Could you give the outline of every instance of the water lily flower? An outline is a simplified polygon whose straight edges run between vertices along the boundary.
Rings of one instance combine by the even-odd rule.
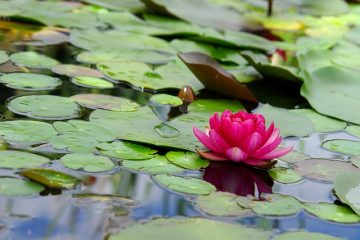
[[[278,148],[282,140],[279,129],[275,127],[273,122],[266,129],[264,117],[260,114],[254,114],[243,111],[233,113],[226,109],[219,118],[218,113],[213,114],[209,120],[210,127],[204,132],[195,127],[193,129],[194,134],[200,142],[210,150],[210,152],[201,151],[197,149],[199,155],[207,159],[215,161],[224,161],[229,160],[235,162],[239,162],[254,166],[261,168],[270,168],[276,163],[273,159],[284,155],[291,151],[293,147]]]

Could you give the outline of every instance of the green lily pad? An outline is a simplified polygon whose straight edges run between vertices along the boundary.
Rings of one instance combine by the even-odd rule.
[[[206,54],[211,55],[211,53],[215,51],[215,48],[211,45],[188,40],[178,39],[176,39],[172,41],[171,40],[170,45],[179,52],[200,52]]]
[[[293,136],[303,137],[312,133],[314,129],[314,126],[311,121],[307,119],[307,118],[295,113],[293,113],[284,109],[273,107],[267,104],[256,110],[256,112],[261,114],[265,117],[268,127],[274,121],[275,126],[280,129],[280,133],[282,137]]]
[[[79,182],[79,180],[72,176],[65,173],[53,170],[51,169],[39,168],[37,169],[30,169],[22,171],[19,173],[22,175],[49,188],[58,189],[71,189],[75,187]]]
[[[302,210],[302,206],[300,202],[296,199],[290,196],[287,196],[279,194],[268,194],[270,195],[266,195],[265,201],[253,201],[250,205],[251,208],[256,214],[268,216],[283,216],[292,215],[296,214]]]
[[[108,158],[103,156],[96,155],[89,153],[71,153],[73,154],[68,154],[61,157],[60,162],[66,167],[75,170],[82,170],[86,172],[96,173],[97,172],[104,172],[112,170],[115,166],[113,162]]]
[[[337,176],[344,172],[353,172],[360,171],[350,163],[342,161],[331,160],[323,159],[311,159],[309,160],[302,161],[294,163],[294,170],[301,175],[307,178],[314,180],[330,182],[334,180]]]
[[[91,137],[98,141],[99,142],[106,142],[114,140],[117,136],[111,130],[103,126],[93,123],[87,121],[79,120],[71,120],[67,122],[55,122],[53,125],[56,130],[61,134],[76,134],[78,135]]]
[[[360,138],[360,126],[353,125],[351,126],[346,127],[345,131],[350,134],[359,138]]]
[[[30,95],[26,96],[21,96],[10,100],[7,106],[12,112],[23,115],[33,118],[39,119],[54,120],[60,120],[74,118],[78,117],[80,113],[80,108],[72,98],[49,95]]]
[[[306,117],[314,124],[316,133],[317,132],[331,132],[338,131],[343,129],[347,126],[346,122],[341,121],[336,119],[330,118],[326,116],[319,114],[313,110],[311,109],[294,109],[289,111],[296,113],[297,113]]]
[[[192,177],[183,177],[173,176],[162,174],[163,175],[158,175],[154,176],[154,180],[159,184],[164,187],[174,191],[187,194],[200,195],[207,195],[217,190],[216,189],[215,187],[209,183],[200,179]]]
[[[113,10],[121,11],[140,12],[144,9],[144,4],[139,0],[124,0],[120,1],[112,0],[87,0],[83,1],[94,5]]]
[[[99,78],[103,77],[103,74],[100,72],[98,70],[82,66],[69,64],[60,64],[56,66],[52,68],[51,67],[52,73],[53,72],[60,75],[64,75],[68,77],[80,77],[78,76],[85,77],[90,77]]]
[[[58,65],[58,61],[54,59],[38,53],[31,51],[27,51],[29,52],[20,52],[14,53],[10,56],[10,60],[19,66],[23,66],[33,68],[51,68],[57,65]]]
[[[209,161],[200,157],[197,153],[191,152],[175,151],[171,151],[166,154],[166,158],[171,162],[179,166],[187,169],[196,170],[207,167],[209,165]]]
[[[109,240],[125,240],[144,239],[151,240],[168,239],[171,235],[173,240],[193,239],[202,240],[219,240],[217,239],[236,240],[242,239],[251,240],[267,240],[270,238],[271,232],[243,226],[238,224],[233,224],[212,220],[201,218],[182,218],[179,217],[175,218],[158,218],[144,224],[136,224],[127,228],[116,234],[109,237]],[[216,229],[216,231],[212,230]]]
[[[9,59],[9,58],[6,52],[2,50],[0,50],[0,64],[2,64],[8,61]],[[1,5],[0,7],[1,9]]]
[[[107,143],[101,143],[97,145],[97,148],[100,148],[99,152],[104,155],[113,158],[131,160],[142,160],[149,159],[154,157],[157,151],[152,149],[135,143],[122,141],[115,141],[117,142]]]
[[[24,144],[28,144],[30,145],[47,142],[50,138],[57,135],[57,133],[54,129],[51,124],[43,122],[38,121],[22,120],[15,120],[13,121],[8,121],[0,122],[0,134],[4,140],[11,142],[18,142]]]
[[[79,76],[71,79],[71,82],[78,86],[91,88],[106,89],[113,88],[114,86],[114,84],[106,80],[99,78],[93,77]]]
[[[252,212],[248,209],[241,207],[238,202],[241,197],[231,193],[221,192],[214,192],[210,194],[205,196],[199,196],[196,201],[196,205],[202,211],[210,215],[217,216],[241,216]]]
[[[352,157],[349,159],[352,164],[357,167],[360,168],[360,157],[358,156],[354,156],[356,157]]]
[[[41,192],[45,189],[43,186],[31,181],[24,180],[10,177],[0,177],[0,195],[3,196],[22,196],[33,195]]]
[[[341,240],[342,238],[335,237],[328,235],[320,233],[310,232],[300,231],[296,231],[294,232],[287,232],[285,233],[274,237],[273,240],[290,240],[288,239],[295,240]]]
[[[94,109],[102,109],[114,111],[121,111],[128,112],[135,111],[138,109],[139,105],[136,103],[130,100],[125,98],[112,96],[108,95],[98,94],[78,94],[71,97],[73,99],[80,105],[87,108]]]
[[[352,211],[352,210],[345,206],[342,206],[330,203],[303,203],[303,206],[306,211],[322,219],[336,222],[341,223],[355,223],[360,222],[360,216],[359,216]]]
[[[302,153],[299,152],[294,150],[289,153],[283,156],[276,158],[278,159],[285,162],[292,164],[296,162],[302,161],[305,160],[311,159],[311,155],[310,157],[309,155]]]
[[[360,142],[356,141],[341,139],[336,139],[332,140],[328,140],[323,142],[321,146],[326,149],[330,151],[331,151],[348,155],[360,155]]]
[[[8,150],[2,150],[4,151],[0,151],[0,168],[18,169],[31,168],[41,167],[43,165],[49,162],[49,159],[45,157],[30,153],[18,151]]]
[[[360,215],[360,193],[359,195],[360,189],[360,172],[349,172],[345,173],[344,171],[344,173],[335,178],[334,185],[334,187],[335,193],[343,203],[347,204],[357,215]]]
[[[55,149],[59,150],[63,150],[67,152],[85,153],[89,153],[97,151],[96,150],[96,146],[98,143],[95,138],[89,135],[81,135],[77,133],[70,133],[68,134],[60,135],[53,137],[49,140],[49,144]]]
[[[131,160],[123,160],[121,164],[125,169],[142,172],[150,174],[168,174],[179,173],[184,171],[184,169],[179,167],[179,166],[173,164],[167,160],[164,156],[157,155],[151,159],[135,161]]]
[[[183,101],[178,97],[167,94],[155,94],[151,96],[150,101],[157,104],[164,105],[169,105],[173,107],[179,106],[183,104]]]
[[[280,167],[275,167],[277,168],[273,168],[268,171],[269,175],[276,181],[278,182],[287,184],[299,182],[301,179],[302,181],[302,176],[295,172],[294,170],[286,168]]]
[[[61,80],[57,78],[41,74],[29,73],[9,73],[11,74],[2,75],[0,78],[0,82],[4,84],[8,87],[21,90],[34,91],[52,90],[56,88],[60,85],[61,85]]]

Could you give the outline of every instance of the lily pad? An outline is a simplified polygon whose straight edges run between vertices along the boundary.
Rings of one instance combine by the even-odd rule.
[[[130,100],[125,98],[112,96],[108,95],[98,94],[78,94],[71,97],[73,99],[80,105],[87,108],[94,109],[102,109],[116,111],[121,111],[128,112],[135,111],[138,109],[139,105],[136,103]]]
[[[173,164],[167,160],[164,156],[157,155],[151,159],[135,161],[131,160],[126,160],[122,161],[121,165],[126,169],[136,171],[142,172],[150,174],[168,174],[179,173],[184,171],[184,169],[179,167],[179,166]]]
[[[240,216],[248,214],[251,212],[250,209],[247,209],[240,206],[238,202],[241,197],[231,193],[221,192],[214,192],[206,196],[199,196],[196,201],[196,205],[200,208],[200,210],[210,215],[217,216]]]
[[[270,194],[266,195],[265,201],[253,201],[250,205],[251,208],[256,214],[268,216],[283,216],[292,215],[296,214],[302,210],[302,206],[300,202],[296,199],[290,196],[287,196],[279,194]]]
[[[86,77],[90,77],[99,78],[103,77],[103,74],[97,70],[82,66],[69,64],[60,64],[56,66],[51,68],[51,70],[55,73],[60,75],[64,75],[68,77],[79,77],[77,76]]]
[[[71,82],[78,86],[92,88],[105,89],[109,89],[114,87],[114,84],[110,82],[100,78],[83,76],[79,76],[71,79]]]
[[[70,134],[59,135],[49,139],[49,143],[54,149],[61,150],[68,152],[87,153],[95,152],[96,150],[96,146],[98,143],[95,138],[89,135],[83,135],[76,133],[68,133]]]
[[[207,195],[217,190],[216,189],[215,187],[209,183],[200,179],[192,177],[185,177],[173,176],[162,174],[163,175],[158,175],[154,176],[154,180],[159,184],[164,187],[174,191],[187,194],[200,195]]]
[[[48,141],[52,137],[57,135],[57,133],[54,129],[51,124],[43,122],[38,121],[24,120],[16,120],[12,121],[8,121],[0,122],[0,134],[4,140],[11,142],[15,142],[25,144],[34,145],[32,144],[44,143]]]
[[[297,231],[293,232],[287,232],[283,234],[277,236],[272,239],[275,240],[290,240],[288,239],[295,240],[341,240],[342,238],[335,237],[328,235],[320,233],[310,232],[300,231]]]
[[[79,182],[79,180],[72,176],[65,173],[53,170],[51,169],[39,168],[37,169],[32,169],[21,171],[20,174],[36,182],[40,183],[45,186],[49,188],[58,189],[71,189],[75,187]]]
[[[360,126],[353,125],[351,126],[346,127],[345,131],[350,134],[359,138],[360,138]]]
[[[29,52],[20,52],[14,53],[10,56],[10,60],[19,66],[23,66],[33,68],[51,68],[57,65],[58,65],[58,61],[54,59],[38,53],[31,51],[27,51]]]
[[[80,108],[73,99],[67,97],[63,97],[50,95],[29,95],[27,96],[23,96],[17,97],[9,101],[7,106],[12,112],[23,115],[33,118],[39,119],[54,120],[60,120],[74,118],[78,117],[80,113]]]
[[[183,104],[183,101],[178,97],[167,94],[155,94],[151,96],[150,101],[157,104],[164,105],[169,105],[173,107],[179,106]]]
[[[60,44],[68,42],[68,36],[65,34],[61,32],[51,29],[49,29],[45,28],[33,34],[32,35],[32,39],[36,41],[36,42],[31,43],[31,45],[41,46],[54,45]]]
[[[289,153],[285,155],[278,158],[279,160],[292,164],[296,162],[302,161],[305,160],[311,159],[311,156],[310,156],[306,154],[302,153],[293,150]]]
[[[104,155],[113,158],[131,160],[141,160],[150,159],[154,157],[157,151],[152,149],[135,143],[122,141],[115,141],[117,142],[107,143],[101,143],[97,145],[97,148],[100,148],[99,152]]]
[[[309,109],[294,109],[289,111],[296,113],[297,113],[306,117],[314,124],[316,133],[317,132],[331,132],[338,131],[343,129],[347,126],[346,122],[341,121],[336,119],[330,118],[326,116],[319,114],[313,110]]]
[[[350,163],[342,161],[331,160],[323,159],[311,159],[309,160],[302,161],[294,163],[294,170],[301,175],[307,178],[314,180],[330,182],[334,180],[337,176],[344,172],[355,172],[360,170]]]
[[[321,146],[326,149],[331,151],[348,155],[360,155],[360,142],[356,141],[349,140],[343,139],[335,139],[333,140],[328,140],[324,142],[323,142]]]
[[[57,78],[41,74],[29,73],[9,73],[11,74],[2,75],[0,78],[0,82],[4,84],[8,87],[21,90],[31,91],[35,91],[52,90],[56,88],[60,85],[61,85],[61,80]]]
[[[148,240],[153,240],[166,239],[172,236],[172,240],[194,239],[201,240],[216,240],[220,239],[235,240],[241,239],[254,240],[267,240],[270,238],[271,232],[243,226],[238,224],[233,224],[212,220],[201,218],[182,218],[178,217],[176,218],[158,218],[144,224],[137,224],[127,228],[116,234],[109,237],[109,240],[130,240],[146,238]],[[218,231],[213,231],[215,229]]]
[[[285,109],[278,108],[270,106],[270,105],[266,104],[254,112],[262,114],[265,118],[268,127],[274,121],[275,126],[280,129],[280,134],[284,137],[291,136],[295,136],[302,137],[307,136],[313,132],[314,126],[311,121],[307,119],[307,118],[295,113],[293,113]]]
[[[278,167],[274,168],[273,168],[268,171],[269,175],[276,181],[278,182],[287,184],[299,182],[301,179],[302,181],[302,176],[297,173],[293,170],[288,168]]]
[[[2,150],[4,151],[0,151],[0,168],[18,169],[31,168],[41,167],[43,165],[49,162],[49,159],[45,157],[30,153],[18,151],[8,150]]]
[[[179,166],[187,169],[196,170],[207,167],[209,165],[209,161],[200,157],[197,153],[191,152],[175,151],[171,151],[166,154],[166,158],[171,162]]]
[[[352,164],[357,167],[360,168],[360,157],[358,156],[354,156],[356,157],[352,157],[349,159]]]
[[[3,196],[22,196],[33,195],[42,192],[45,188],[41,185],[34,182],[15,178],[9,177],[1,177],[0,180],[0,195]]]
[[[0,64],[2,64],[8,61],[9,59],[9,58],[6,52],[2,50],[0,50]]]
[[[342,206],[330,203],[303,203],[303,206],[306,211],[322,219],[336,222],[341,223],[355,223],[360,222],[360,217],[356,214],[349,208],[345,206]]]
[[[360,189],[360,172],[349,172],[345,173],[344,171],[344,173],[335,178],[334,185],[334,187],[335,193],[343,203],[347,204],[357,215],[360,215],[360,193],[359,195]]]
[[[101,7],[106,8],[113,10],[121,11],[140,12],[143,10],[144,10],[144,4],[139,0],[124,0],[120,1],[112,0],[85,0],[85,2],[96,5]]]
[[[60,162],[66,167],[75,170],[82,170],[86,172],[96,173],[97,172],[104,172],[112,170],[115,166],[113,162],[108,158],[103,156],[96,155],[89,153],[71,153],[73,154],[68,154],[61,157]]]

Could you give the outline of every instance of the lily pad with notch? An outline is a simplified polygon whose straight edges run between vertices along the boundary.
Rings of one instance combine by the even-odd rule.
[[[101,143],[97,145],[97,148],[99,148],[99,152],[104,155],[112,158],[130,160],[143,160],[150,159],[156,156],[157,151],[145,146],[143,146],[139,144],[134,143],[125,141],[114,141],[116,142],[106,143]]]
[[[250,208],[257,214],[267,216],[283,216],[294,215],[301,211],[302,210],[302,206],[300,202],[296,199],[290,196],[283,195],[279,194],[269,194],[265,196],[265,201],[254,201],[250,204]]]
[[[60,162],[66,167],[75,170],[82,170],[86,172],[93,173],[103,172],[110,171],[114,169],[115,165],[109,158],[103,156],[95,155],[91,153],[73,153],[65,155],[64,156],[60,158]]]
[[[209,161],[200,157],[197,153],[191,152],[175,151],[171,151],[166,154],[166,158],[171,162],[181,167],[192,170],[199,170],[199,169],[207,167],[209,165]]]
[[[302,180],[302,176],[297,173],[293,170],[288,168],[280,167],[277,167],[270,169],[268,172],[271,177],[276,181],[281,183],[288,184],[294,183],[298,182]]]

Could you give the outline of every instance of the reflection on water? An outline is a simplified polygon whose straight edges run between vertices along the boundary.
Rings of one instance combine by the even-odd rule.
[[[69,173],[82,179],[84,183],[81,188],[70,191],[58,192],[44,192],[40,197],[16,198],[0,197],[0,239],[18,240],[49,239],[88,239],[92,240],[103,239],[105,235],[115,232],[135,222],[147,220],[154,217],[193,216],[205,216],[194,207],[194,197],[186,196],[165,190],[154,183],[149,176],[130,172],[122,169],[116,169],[114,175],[106,175],[102,174],[94,175],[83,174],[61,167],[57,160],[58,156],[54,155],[51,167]],[[295,197],[302,201],[317,202],[332,202],[336,199],[331,194],[331,184],[304,180],[295,184],[287,184],[274,183],[266,172],[242,166],[212,163],[204,172],[204,179],[214,185],[220,190],[235,193],[242,196],[251,195],[259,197],[259,193],[284,193]],[[225,221],[236,222],[265,229],[273,229],[278,233],[299,229],[304,229],[344,237],[349,240],[360,240],[360,226],[337,224],[321,220],[303,212],[295,216],[280,218],[267,218],[256,216],[252,216],[237,218],[217,218]],[[28,46],[11,43],[28,37],[31,32],[39,29],[27,25],[15,26],[5,22],[0,22],[0,47],[10,52],[22,50],[34,50],[55,58],[64,63],[75,63],[73,56],[78,50],[73,47],[63,44],[57,46],[47,47]],[[135,91],[124,85],[110,90],[88,89],[72,85],[67,77],[61,77],[65,81],[61,88],[54,91],[43,93],[65,96],[69,96],[79,93],[99,93],[126,97],[142,104],[146,104],[150,94],[139,91]],[[347,134],[339,132],[329,135],[324,134],[311,136],[300,140],[290,139],[286,142],[301,152],[305,152],[313,157],[322,158],[345,158],[319,148],[320,142],[325,139],[340,138],[354,139]],[[259,94],[265,91],[263,101],[279,106],[286,104],[293,106],[303,103],[302,98],[294,98],[292,94],[284,95],[284,91],[278,91],[275,96],[269,97],[267,88],[257,82],[252,87]],[[90,201],[75,197],[74,193],[114,194],[137,200],[138,204],[133,207],[120,203],[108,202],[94,199]],[[10,89],[0,85],[1,114],[7,119],[22,118],[6,109],[5,102],[10,96],[27,94],[26,92]],[[168,117],[169,109],[154,109],[161,120]],[[8,64],[2,67],[1,72],[25,70]],[[13,176],[13,171],[1,170],[0,175]],[[30,70],[34,72],[42,72],[53,76],[50,71]],[[178,109],[170,109],[170,115],[179,113]],[[83,112],[83,118],[87,119],[89,112]]]

